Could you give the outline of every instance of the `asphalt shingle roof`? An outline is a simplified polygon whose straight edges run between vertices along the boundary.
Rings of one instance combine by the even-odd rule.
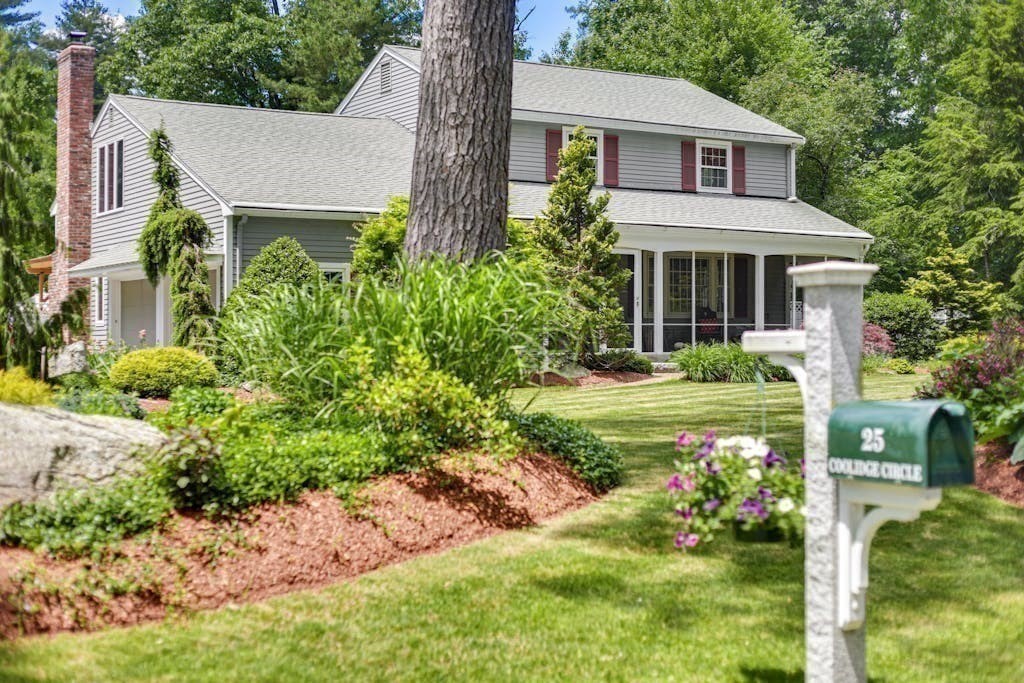
[[[360,208],[382,208],[393,193],[409,191],[414,135],[393,121],[381,118],[363,118],[181,102],[115,95],[111,99],[150,132],[163,123],[177,156],[222,198],[233,206],[269,203]]]
[[[164,125],[181,161],[227,202],[235,206],[276,205],[286,208],[381,211],[391,196],[410,192],[414,134],[390,120],[290,112],[113,96],[112,100],[148,131]],[[801,201],[647,190],[613,189],[608,213],[615,223],[834,236],[871,239],[866,233]],[[543,211],[551,185],[544,183],[512,182],[510,189],[510,214],[523,217],[533,217]]]
[[[801,135],[682,79],[642,75],[522,61],[514,63],[512,105],[513,109],[624,120],[652,124],[661,124],[789,137],[801,141]],[[419,68],[421,54],[418,48],[387,46],[394,52]]]

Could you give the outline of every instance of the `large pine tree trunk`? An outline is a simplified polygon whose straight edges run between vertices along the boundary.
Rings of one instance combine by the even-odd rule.
[[[515,17],[515,0],[428,0],[424,20],[420,104],[413,169],[410,213],[405,243],[410,258],[415,259],[434,252],[465,260],[474,259],[492,250],[504,248],[507,211],[513,36]]]

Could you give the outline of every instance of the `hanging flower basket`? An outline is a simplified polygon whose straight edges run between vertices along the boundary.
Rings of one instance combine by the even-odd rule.
[[[684,432],[677,437],[676,446],[681,458],[676,463],[676,472],[668,481],[667,488],[675,504],[675,512],[683,521],[674,543],[679,549],[688,550],[713,540],[717,533],[730,529],[737,540],[752,542],[778,542],[786,539],[795,540],[802,534],[805,514],[803,461],[792,462],[771,448],[762,437],[740,436],[720,439],[710,430],[703,438]]]

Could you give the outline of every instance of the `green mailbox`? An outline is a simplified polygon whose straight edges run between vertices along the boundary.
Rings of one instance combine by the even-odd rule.
[[[831,477],[919,487],[940,487],[974,483],[974,431],[965,405],[954,401],[938,400],[915,400],[911,401],[858,401],[840,405],[832,412],[829,422],[829,445],[828,470]]]

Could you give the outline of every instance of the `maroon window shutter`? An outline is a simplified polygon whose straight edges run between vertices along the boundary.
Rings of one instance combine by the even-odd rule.
[[[562,141],[562,130],[548,129],[546,132],[546,179],[550,182],[556,179],[558,172],[558,154]]]
[[[732,145],[732,176],[733,194],[742,195],[746,194],[746,178],[745,155],[745,146]]]
[[[605,186],[615,187],[619,185],[619,140],[617,135],[604,135],[604,182]]]
[[[697,188],[696,167],[696,142],[684,140],[682,143],[682,190],[685,191],[695,192]]]

